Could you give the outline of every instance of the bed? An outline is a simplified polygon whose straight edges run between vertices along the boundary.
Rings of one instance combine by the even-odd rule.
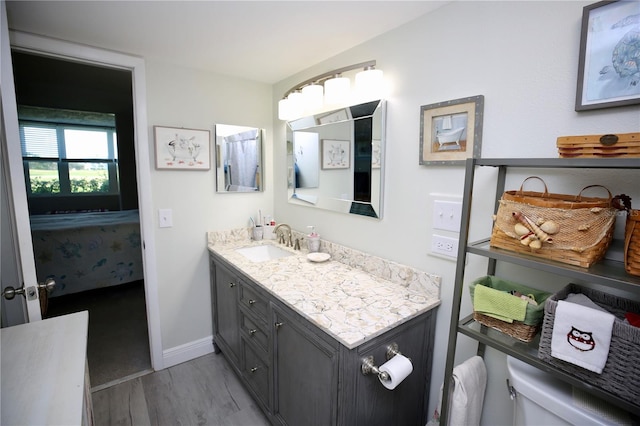
[[[122,284],[143,279],[142,252],[138,209],[125,211],[76,213],[30,216],[37,276],[40,283],[51,276],[56,282],[56,286],[48,297],[53,297]]]

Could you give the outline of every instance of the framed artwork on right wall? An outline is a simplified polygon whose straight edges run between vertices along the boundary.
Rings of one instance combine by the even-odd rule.
[[[583,11],[575,111],[582,111],[629,105],[640,104],[640,30],[640,1],[619,1],[602,1],[584,7]]]

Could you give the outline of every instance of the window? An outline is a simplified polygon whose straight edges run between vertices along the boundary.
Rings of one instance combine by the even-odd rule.
[[[26,107],[19,107],[19,126],[26,183],[29,196],[47,196],[93,194],[119,194],[116,127],[114,114],[93,113]]]

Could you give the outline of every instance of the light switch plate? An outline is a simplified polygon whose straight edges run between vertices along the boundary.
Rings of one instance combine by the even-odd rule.
[[[159,218],[159,227],[162,228],[166,228],[171,227],[173,226],[172,219],[172,209],[160,209],[158,210]]]
[[[460,232],[461,221],[462,203],[455,201],[434,200],[433,205],[433,228],[438,229],[456,232]]]

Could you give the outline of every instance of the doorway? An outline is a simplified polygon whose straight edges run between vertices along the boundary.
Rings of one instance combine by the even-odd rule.
[[[151,353],[146,306],[139,218],[137,228],[137,253],[127,255],[140,261],[121,262],[126,273],[108,263],[115,252],[122,252],[122,243],[109,240],[96,232],[120,233],[109,216],[106,226],[103,222],[105,214],[138,211],[138,189],[135,150],[132,71],[88,64],[18,51],[14,51],[12,55],[18,110],[26,106],[31,111],[58,111],[63,116],[110,114],[114,116],[114,127],[117,138],[117,151],[109,160],[117,165],[115,177],[119,184],[116,191],[69,193],[59,190],[66,180],[71,180],[71,170],[80,165],[96,167],[101,163],[92,158],[83,163],[58,159],[57,163],[68,172],[65,180],[61,171],[57,190],[34,194],[36,178],[30,167],[32,162],[24,160],[27,183],[29,213],[32,220],[45,218],[47,223],[53,223],[53,229],[45,227],[44,233],[37,234],[32,225],[32,235],[39,282],[52,275],[59,286],[43,304],[43,318],[84,310],[89,310],[88,356],[92,387],[103,388],[131,377],[152,371]],[[51,258],[62,251],[62,258],[72,259],[67,272],[50,274],[38,266],[54,263]],[[91,271],[105,267],[116,273],[112,280],[92,276]],[[70,124],[62,119],[56,119],[57,135],[64,134]],[[78,261],[89,259],[89,253],[96,258],[82,267]],[[46,128],[53,127],[44,118],[36,116]],[[51,245],[38,247],[44,238],[51,240]],[[67,224],[63,234],[58,234],[61,221]],[[90,224],[81,228],[71,225],[85,221]],[[36,155],[36,163],[46,160],[46,156]],[[135,225],[121,232],[135,233]],[[78,236],[88,232],[89,236]]]

